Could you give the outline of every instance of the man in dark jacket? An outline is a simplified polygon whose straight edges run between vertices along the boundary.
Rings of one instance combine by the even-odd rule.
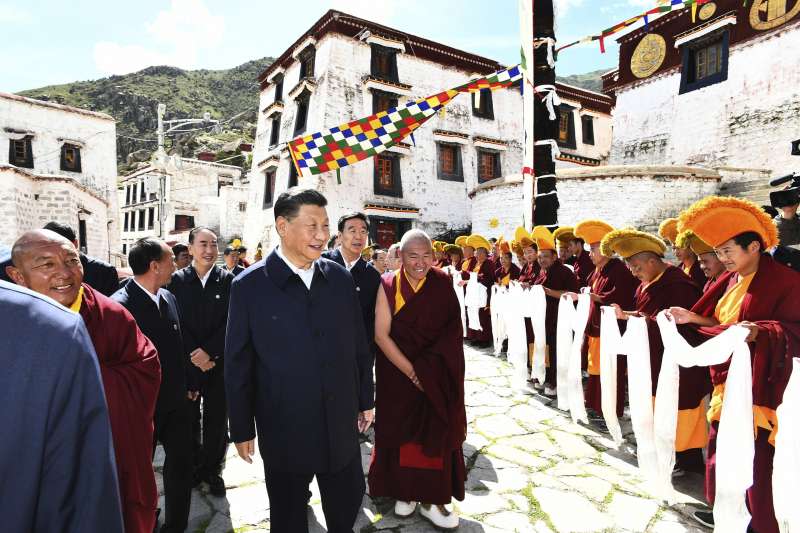
[[[375,310],[377,292],[380,285],[380,273],[369,265],[362,257],[362,253],[367,244],[369,236],[369,227],[366,215],[359,212],[354,212],[342,216],[338,222],[338,238],[339,246],[335,250],[323,252],[323,257],[336,262],[348,269],[356,286],[362,311],[368,343],[372,345],[374,338]]]
[[[60,235],[70,241],[79,252],[80,260],[83,266],[84,274],[84,282],[93,288],[106,296],[110,296],[118,290],[120,281],[118,273],[115,267],[101,260],[89,257],[81,251],[75,231],[70,226],[53,221],[45,225],[43,229],[52,231]]]
[[[154,451],[157,442],[162,442],[165,453],[163,474],[166,506],[165,521],[160,533],[183,532],[187,526],[190,506],[192,479],[192,401],[198,399],[197,384],[187,385],[186,373],[191,364],[183,347],[177,303],[174,296],[162,287],[168,284],[175,269],[172,250],[164,242],[152,237],[146,237],[133,244],[128,256],[129,264],[135,276],[112,297],[124,306],[133,316],[142,332],[152,341],[158,351],[162,375],[154,418]]]
[[[191,265],[174,273],[168,289],[175,295],[179,309],[184,348],[191,360],[190,375],[199,382],[202,401],[202,446],[197,464],[196,481],[208,482],[211,493],[216,496],[225,496],[225,485],[221,476],[227,445],[227,410],[223,378],[224,372],[225,332],[228,315],[228,305],[232,274],[215,265],[218,256],[217,235],[206,227],[198,227],[191,230],[189,237],[189,245],[193,261]],[[194,408],[199,410],[199,401]]]
[[[273,208],[281,244],[265,259],[254,264],[233,281],[226,344],[225,382],[229,400],[231,437],[241,458],[250,463],[254,450],[254,439],[258,430],[260,454],[264,462],[270,506],[270,526],[275,533],[307,533],[308,485],[316,475],[329,533],[351,532],[366,490],[357,434],[370,426],[373,415],[373,355],[364,333],[362,311],[352,278],[341,265],[320,257],[329,236],[326,199],[316,190],[293,188],[279,196]]]
[[[7,436],[0,440],[0,470],[3,480],[0,484],[0,513],[3,531],[123,533],[123,523],[109,417],[95,350],[81,317],[56,304],[52,300],[21,287],[0,281],[0,312],[4,318],[0,323],[0,402],[0,425]]]

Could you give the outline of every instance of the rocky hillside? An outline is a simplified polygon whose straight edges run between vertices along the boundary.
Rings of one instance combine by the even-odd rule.
[[[23,91],[21,95],[107,113],[117,120],[117,140],[119,171],[123,172],[133,169],[139,162],[148,160],[157,143],[150,141],[156,137],[158,103],[164,103],[167,109],[166,119],[201,118],[206,111],[215,119],[225,121],[220,130],[205,129],[168,138],[167,150],[190,158],[200,151],[214,152],[219,160],[237,155],[239,142],[252,143],[254,138],[259,93],[257,77],[274,59],[267,57],[248,62],[228,70],[186,70],[164,66],[149,67],[139,72],[89,81],[76,82]],[[247,166],[246,157],[241,157],[225,162]]]
[[[567,76],[557,78],[557,81],[567,84],[591,90],[598,92],[602,92],[602,75],[611,69],[603,69],[586,73]]]

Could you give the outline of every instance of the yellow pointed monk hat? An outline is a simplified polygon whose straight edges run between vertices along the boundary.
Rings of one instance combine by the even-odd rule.
[[[709,245],[716,248],[736,236],[746,232],[755,232],[763,239],[766,250],[778,245],[778,232],[774,221],[757,205],[750,201],[738,198],[711,196],[697,202],[691,206],[680,215],[680,230],[689,229]]]
[[[574,228],[570,226],[562,226],[557,229],[553,232],[553,236],[555,240],[562,244],[566,244],[575,239]]]
[[[492,246],[490,242],[483,236],[477,234],[473,234],[466,240],[466,245],[471,247],[477,250],[479,248],[484,248],[487,252],[491,250]]]
[[[579,222],[574,229],[574,233],[576,237],[581,239],[585,242],[591,244],[601,241],[605,235],[615,230],[610,224],[600,220],[590,220],[592,219]]]
[[[616,230],[610,232],[604,236],[601,242],[601,253],[607,257],[611,257],[616,254],[625,259],[627,259],[637,254],[648,251],[661,256],[665,254],[667,247],[663,241],[654,235],[636,230],[631,228]]]
[[[678,233],[678,218],[668,218],[661,223],[659,227],[658,233],[660,237],[664,239],[670,243],[675,244]]]
[[[498,241],[498,247],[501,254],[506,254],[511,252],[511,248],[510,244],[506,241],[502,240],[502,236]]]
[[[676,246],[680,248],[688,248],[698,256],[704,254],[714,252],[713,247],[710,246],[701,239],[691,230],[685,230],[678,234],[675,243]]]
[[[517,255],[521,255],[525,252],[523,252],[523,248],[520,243],[516,240],[512,240],[510,246],[511,246],[511,250]]]
[[[551,250],[555,251],[556,248],[555,243],[555,239],[552,232],[544,226],[535,226],[531,233],[531,237],[536,243],[539,251],[547,250]]]
[[[439,241],[434,241],[433,244],[433,250],[436,252],[444,252],[445,245],[446,243]]]
[[[534,242],[532,236],[524,227],[520,226],[515,229],[515,239],[521,248],[525,248],[531,246]]]
[[[466,235],[462,235],[462,236],[457,237],[454,242],[456,246],[463,247],[467,245],[466,242],[468,237]]]
[[[462,252],[461,247],[455,244],[446,244],[444,247],[444,252],[447,254],[461,254]]]

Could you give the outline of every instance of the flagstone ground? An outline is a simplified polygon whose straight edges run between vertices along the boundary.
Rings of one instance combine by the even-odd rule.
[[[546,398],[518,393],[511,388],[511,368],[504,358],[496,358],[487,351],[467,346],[465,351],[467,363],[466,400],[469,429],[464,451],[468,472],[466,500],[454,503],[461,516],[460,531],[494,533],[527,532],[622,532],[673,533],[705,531],[688,516],[702,504],[702,476],[689,475],[676,481],[679,502],[670,508],[651,497],[638,473],[632,447],[628,442],[619,450],[613,449],[610,437],[595,427],[574,424],[566,414],[550,406]],[[205,485],[193,491],[189,531],[212,533],[269,531],[269,505],[263,481],[263,469],[259,457],[250,465],[239,459],[231,445],[223,477],[228,488],[226,498],[211,497]],[[366,496],[354,530],[360,533],[387,532],[432,532],[436,530],[418,514],[402,520],[393,515],[393,501]],[[312,483],[312,496],[309,514],[310,532],[324,532],[325,524],[316,483]],[[372,447],[371,435],[361,445],[364,468],[366,472]],[[159,450],[156,460],[158,484],[161,490],[160,470],[164,455]],[[630,423],[624,429],[630,439]]]

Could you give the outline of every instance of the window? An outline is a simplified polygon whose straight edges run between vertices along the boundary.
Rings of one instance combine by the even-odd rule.
[[[594,130],[593,126],[594,122],[594,118],[588,115],[584,115],[581,117],[582,125],[582,140],[583,144],[588,145],[595,145],[594,134]]]
[[[499,153],[485,150],[478,150],[478,182],[484,182],[499,178],[501,177],[500,158]]]
[[[131,190],[130,186],[126,186],[125,188],[126,194],[125,206],[130,205],[131,201]]]
[[[263,209],[266,209],[272,207],[275,184],[276,171],[274,168],[265,172],[265,184],[264,188]]]
[[[481,89],[479,99],[476,99],[476,93],[472,93],[472,103],[473,115],[477,117],[493,120],[494,118],[493,110],[492,93],[490,89]]]
[[[124,220],[123,231],[128,231],[129,229],[129,217],[130,213],[128,212],[127,211],[124,215]]]
[[[277,75],[274,79],[275,87],[274,98],[274,102],[282,102],[283,85],[284,79],[283,75]]]
[[[374,191],[376,195],[384,195],[389,196],[402,197],[402,190],[400,172],[400,161],[399,157],[391,155],[379,155],[374,157]]]
[[[32,136],[27,136],[21,139],[11,139],[9,145],[9,163],[15,166],[25,168],[33,168],[32,143]]]
[[[246,205],[248,205],[244,202],[239,202],[239,212],[246,212]]]
[[[573,107],[566,105],[561,105],[559,108],[559,112],[558,135],[557,142],[560,147],[571,149],[576,149],[575,125],[574,120],[575,110]]]
[[[140,184],[140,202],[145,202],[147,199],[147,195],[144,181],[143,180]]]
[[[386,111],[390,109],[398,107],[398,99],[396,95],[387,92],[376,90],[372,91],[373,114],[374,114],[380,111]]]
[[[145,229],[145,210],[143,209],[138,211],[138,230],[140,231],[144,231]]]
[[[80,147],[66,143],[62,145],[60,167],[62,171],[81,172],[81,166]]]
[[[174,228],[175,232],[186,231],[191,230],[194,226],[194,217],[187,215],[177,215],[176,213],[174,221],[175,221]]]
[[[87,251],[87,223],[85,219],[79,219],[78,224],[78,237],[79,251],[85,254]]]
[[[148,207],[148,216],[147,229],[150,230],[154,229],[155,213],[155,209],[154,207],[150,207],[149,209]]]
[[[298,176],[297,169],[293,161],[290,165],[289,174],[287,184],[287,188],[294,187],[298,185]]]
[[[296,101],[297,103],[297,109],[294,133],[297,134],[302,132],[306,129],[307,123],[308,110],[310,101],[310,93],[307,91],[303,91],[298,97]]]
[[[315,48],[311,44],[299,54],[298,59],[300,63],[300,74],[299,76],[301,80],[305,78],[314,78],[315,52]]]
[[[136,219],[136,211],[131,211],[130,214],[130,231],[135,231],[136,229],[136,223],[135,225]]]
[[[727,30],[720,33],[716,33],[696,42],[686,44],[683,48],[682,68],[680,90],[680,94],[688,92],[727,80],[729,33]]]
[[[137,201],[138,183],[134,183],[132,187],[131,202],[133,204],[137,203]]]
[[[461,157],[461,145],[444,143],[437,143],[438,155],[438,175],[439,179],[454,181],[463,181],[463,173]]]
[[[370,46],[372,51],[371,58],[371,75],[378,79],[388,81],[399,82],[397,66],[397,50],[374,44]]]
[[[274,146],[278,144],[279,140],[279,131],[280,127],[281,115],[277,113],[271,121],[271,125],[270,140],[269,145]]]
[[[122,251],[123,255],[127,254],[127,244],[122,243]]]

